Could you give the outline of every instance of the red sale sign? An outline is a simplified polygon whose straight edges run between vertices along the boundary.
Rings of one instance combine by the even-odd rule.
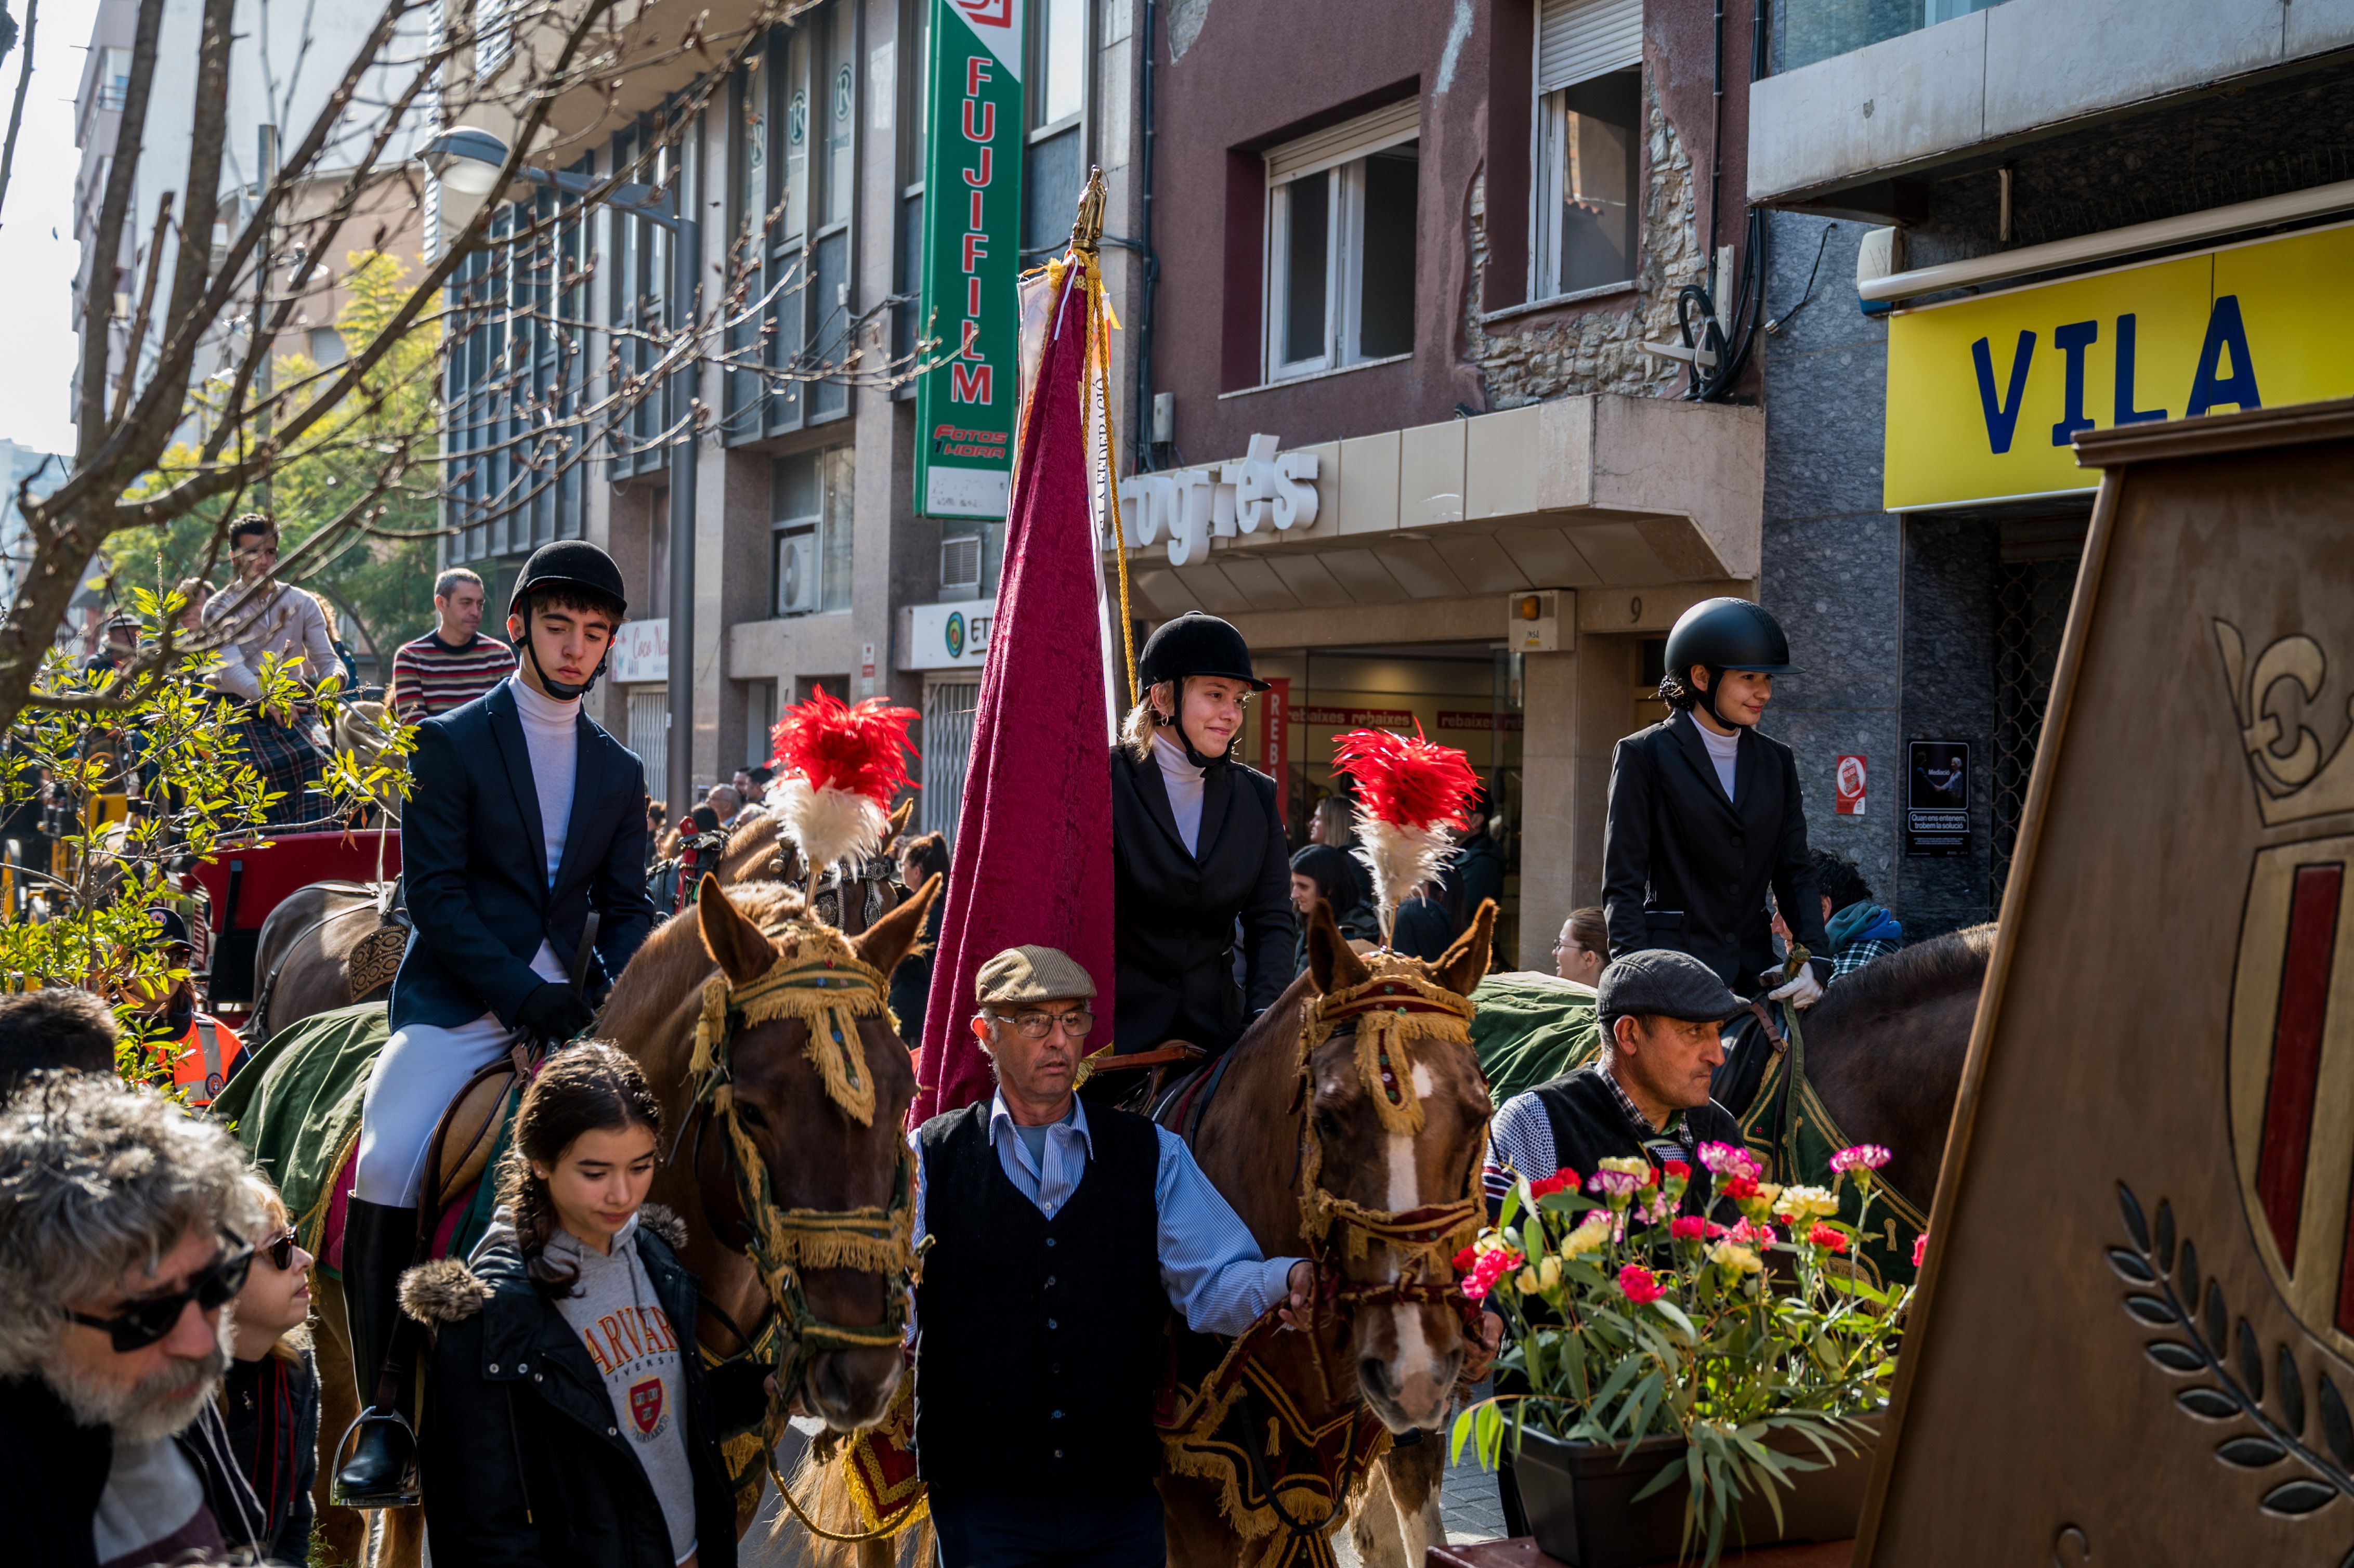
[[[1867,778],[1866,758],[1861,755],[1840,755],[1837,760],[1835,781],[1835,812],[1841,815],[1865,815]]]
[[[1262,770],[1277,779],[1278,790],[1283,789],[1288,760],[1288,729],[1291,717],[1288,678],[1270,679],[1267,690],[1258,697],[1259,752]]]

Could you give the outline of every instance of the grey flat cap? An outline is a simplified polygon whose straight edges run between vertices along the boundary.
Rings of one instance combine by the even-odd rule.
[[[1659,1015],[1688,1022],[1720,1022],[1744,1011],[1746,1004],[1725,987],[1712,969],[1693,957],[1673,949],[1649,949],[1628,954],[1608,963],[1596,983],[1597,1012],[1606,1028],[1618,1016]]]
[[[1056,1001],[1090,999],[1097,995],[1097,987],[1086,969],[1059,949],[1037,945],[1026,945],[1002,950],[984,962],[976,977],[977,1003],[983,1007],[1002,1007]]]

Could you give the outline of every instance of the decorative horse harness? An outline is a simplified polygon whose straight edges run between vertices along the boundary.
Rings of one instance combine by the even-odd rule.
[[[1413,1079],[1416,1050],[1426,1044],[1459,1045],[1469,1055],[1470,1001],[1419,977],[1401,957],[1374,955],[1369,980],[1320,996],[1306,1005],[1290,1113],[1299,1120],[1296,1177],[1302,1234],[1316,1277],[1315,1323],[1308,1338],[1325,1410],[1337,1405],[1322,1331],[1359,1308],[1446,1304],[1462,1315],[1468,1340],[1478,1342],[1478,1307],[1463,1296],[1451,1259],[1475,1238],[1486,1214],[1479,1177],[1485,1156],[1485,1130],[1462,1199],[1401,1211],[1373,1210],[1331,1192],[1320,1181],[1326,1153],[1310,1108],[1315,1052],[1338,1035],[1353,1037],[1356,1073],[1386,1133],[1417,1136],[1426,1121]],[[1330,1535],[1365,1475],[1392,1445],[1392,1434],[1357,1400],[1321,1422],[1307,1415],[1258,1358],[1280,1323],[1270,1310],[1235,1340],[1213,1371],[1161,1427],[1169,1467],[1219,1487],[1225,1516],[1246,1537],[1288,1536],[1257,1561],[1263,1563],[1331,1563]],[[1378,1242],[1395,1262],[1393,1278],[1365,1278],[1357,1274]]]
[[[790,1402],[812,1358],[828,1351],[900,1348],[917,1267],[913,1232],[914,1155],[902,1139],[888,1205],[831,1210],[779,1207],[766,1164],[738,1116],[730,1054],[736,1032],[742,1027],[779,1020],[801,1021],[808,1033],[804,1048],[833,1105],[861,1126],[872,1126],[876,1098],[857,1021],[888,1014],[885,976],[856,957],[836,930],[798,919],[768,935],[794,944],[763,976],[739,986],[721,973],[705,984],[690,1068],[695,1091],[687,1119],[698,1129],[714,1123],[723,1131],[748,1234],[745,1248],[769,1298],[769,1310],[735,1355],[723,1357],[705,1350],[706,1363],[715,1367],[750,1359],[772,1368],[776,1391],[760,1426],[726,1443],[731,1487],[756,1485],[787,1425]],[[885,1282],[885,1321],[873,1326],[841,1325],[819,1317],[809,1303],[801,1275],[808,1269],[845,1269],[881,1275]],[[781,1476],[772,1478],[790,1504]]]

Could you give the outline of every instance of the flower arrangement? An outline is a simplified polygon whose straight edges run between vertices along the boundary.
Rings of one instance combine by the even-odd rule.
[[[1716,1213],[1738,1212],[1734,1224],[1678,1212],[1693,1174],[1681,1160],[1656,1169],[1643,1158],[1606,1159],[1583,1181],[1574,1170],[1517,1181],[1492,1227],[1455,1259],[1466,1292],[1506,1319],[1512,1341],[1496,1366],[1522,1379],[1528,1392],[1487,1399],[1460,1414],[1452,1430],[1453,1458],[1469,1443],[1492,1468],[1509,1435],[1517,1449],[1524,1423],[1565,1442],[1632,1446],[1647,1436],[1679,1436],[1688,1444],[1683,1462],[1667,1465],[1636,1499],[1688,1478],[1682,1552],[1714,1564],[1742,1495],[1762,1492],[1780,1520],[1779,1489],[1856,1446],[1857,1417],[1882,1409],[1910,1288],[1881,1288],[1851,1263],[1867,1224],[1886,1149],[1862,1144],[1837,1153],[1829,1188],[1767,1182],[1748,1149],[1710,1142],[1697,1155],[1715,1176]],[[1860,1189],[1856,1224],[1840,1221],[1840,1192],[1850,1181]],[[1804,1441],[1769,1446],[1777,1432]]]

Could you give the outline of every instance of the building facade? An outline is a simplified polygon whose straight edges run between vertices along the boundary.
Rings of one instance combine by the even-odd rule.
[[[1698,598],[1756,592],[1766,440],[1750,340],[1760,256],[1744,181],[1752,18],[1698,0],[1369,0],[1342,29],[1317,5],[1028,0],[1024,9],[1024,259],[1058,249],[1088,165],[1107,175],[1105,262],[1117,313],[1115,429],[1136,631],[1194,607],[1232,618],[1278,684],[1248,732],[1246,755],[1282,775],[1296,838],[1326,792],[1331,736],[1360,723],[1411,725],[1466,749],[1499,799],[1499,832],[1513,859],[1505,955],[1537,966],[1568,910],[1596,900],[1609,746],[1649,718],[1664,631]],[[526,241],[471,260],[458,297],[493,317],[461,344],[448,385],[451,559],[505,585],[537,543],[578,534],[610,546],[639,609],[600,697],[605,720],[663,778],[668,659],[695,662],[694,788],[765,757],[773,716],[813,688],[895,698],[923,714],[922,826],[952,831],[1002,550],[1002,524],[917,514],[913,400],[875,368],[910,352],[922,330],[925,0],[827,0],[771,32],[669,150],[653,152],[695,82],[690,61],[634,68],[594,102],[560,103],[542,166],[663,183],[701,222],[706,287],[734,288],[726,349],[787,376],[700,366],[695,629],[684,639],[667,623],[672,391],[654,393],[620,429],[557,442],[644,360],[631,327],[663,323],[669,237],[642,219],[541,205]],[[519,323],[553,279],[575,281],[557,313],[596,329],[527,334]],[[1247,494],[1261,475],[1288,496],[1261,528]]]
[[[706,313],[726,294],[724,341],[694,372],[707,425],[696,446],[695,617],[691,637],[672,637],[669,500],[678,389],[664,386],[610,427],[593,411],[651,357],[645,336],[670,320],[671,235],[647,220],[538,197],[547,231],[468,259],[454,297],[501,307],[457,345],[445,390],[450,500],[446,560],[482,571],[500,603],[531,549],[553,537],[588,536],[612,551],[629,584],[634,618],[593,701],[659,780],[666,777],[668,660],[691,658],[696,681],[691,768],[696,792],[767,757],[777,714],[821,685],[839,696],[886,696],[923,712],[922,826],[952,832],[1004,524],[918,517],[914,501],[915,407],[907,369],[926,330],[916,279],[923,222],[927,5],[920,0],[825,0],[764,31],[744,62],[681,131],[698,59],[666,61],[657,44],[613,84],[558,103],[552,137],[535,163],[600,177],[626,168],[699,212]],[[1129,209],[1135,5],[1118,0],[1030,0],[1024,10],[1024,255],[1059,250],[1090,164],[1106,169],[1115,230]],[[656,0],[620,47],[661,37],[668,16],[703,14],[714,40],[739,39],[756,7]],[[1137,267],[1117,249],[1107,264],[1123,314]],[[493,217],[493,235],[513,235],[531,216],[517,206]]]
[[[1763,601],[1784,619],[1807,674],[1784,683],[1768,722],[1800,748],[1814,840],[1851,854],[1913,936],[1992,917],[1999,907],[2090,510],[2094,475],[2076,467],[2068,443],[2081,429],[2354,394],[2343,280],[2354,271],[2354,20],[2339,10],[2248,0],[2118,7],[2054,0],[1864,6],[1840,0],[1788,0],[1771,12],[1770,66],[1752,96],[1747,183],[1769,233]],[[1861,809],[1846,811],[1834,782],[1843,758],[1864,763]]]

